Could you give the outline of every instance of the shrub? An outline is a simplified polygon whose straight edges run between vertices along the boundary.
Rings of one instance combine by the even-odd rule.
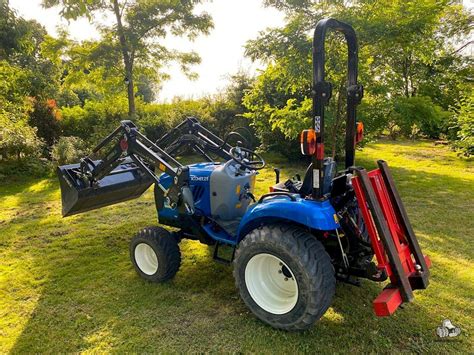
[[[433,103],[431,98],[423,96],[417,96],[415,97],[399,97],[394,100],[394,111],[393,118],[396,125],[400,127],[400,133],[406,137],[410,137],[412,134],[413,125],[416,125],[419,129],[419,133],[420,133],[431,138],[438,138],[441,132],[442,124],[449,116],[449,112],[445,111],[439,106]]]
[[[52,147],[51,154],[52,159],[59,165],[74,163],[86,155],[86,145],[84,141],[78,137],[71,136],[67,137],[61,137],[56,144]]]
[[[453,109],[454,113],[453,117],[454,123],[452,130],[456,132],[456,134],[451,136],[451,142],[454,148],[460,151],[462,155],[469,157],[474,155],[474,90],[469,97],[466,97],[459,102],[458,108]]]
[[[37,130],[29,125],[23,120],[16,121],[16,122],[9,118],[5,113],[0,111],[0,155],[2,160],[8,160],[15,159],[19,161],[28,156],[35,158],[40,156],[44,143],[37,135]]]
[[[138,109],[138,118],[137,123],[141,129],[143,129],[148,138],[154,141],[161,137],[161,136],[180,123],[187,117],[193,116],[199,119],[203,125],[212,130],[215,125],[215,121],[212,116],[209,103],[205,99],[195,100],[176,99],[169,103],[144,105]]]
[[[84,106],[62,107],[62,114],[63,118],[61,123],[64,136],[76,136],[82,139],[92,146],[96,144],[103,139],[115,129],[119,124],[121,120],[129,119],[128,114],[128,106],[126,97],[122,96],[113,96],[109,97],[104,97],[101,101],[91,100],[86,100]],[[137,99],[137,106],[141,104]]]
[[[45,100],[37,99],[33,99],[33,110],[30,114],[29,123],[37,129],[38,136],[42,138],[48,146],[52,146],[59,137],[61,133],[61,129],[60,122],[62,117],[59,109],[56,104],[56,101],[52,99]]]
[[[33,157],[27,156],[19,161],[12,160],[8,161],[0,161],[0,179],[7,177],[9,181],[17,180],[26,177],[41,177],[50,176],[53,171],[53,167],[50,161],[45,158]]]

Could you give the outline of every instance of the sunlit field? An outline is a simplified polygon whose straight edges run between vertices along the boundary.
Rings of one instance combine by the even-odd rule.
[[[430,286],[425,292],[415,291],[415,303],[408,305],[389,318],[376,318],[370,304],[384,286],[363,280],[360,288],[339,283],[332,307],[311,330],[301,333],[289,333],[273,329],[256,319],[243,304],[234,285],[231,268],[212,261],[212,248],[193,241],[183,241],[180,245],[183,256],[182,265],[174,280],[165,284],[152,284],[138,277],[129,260],[128,244],[133,234],[141,228],[157,224],[152,191],[139,199],[64,219],[60,215],[60,194],[56,179],[20,180],[15,183],[2,183],[0,192],[0,352],[66,352],[131,351],[144,352],[221,351],[266,353],[323,352],[472,352],[474,348],[474,164],[456,157],[448,148],[428,142],[383,142],[370,145],[357,153],[357,164],[373,169],[376,159],[382,158],[388,161],[424,252],[430,256],[433,263]],[[282,178],[305,170],[303,165],[289,164],[272,157],[266,169],[258,175],[257,197],[268,190],[274,179],[273,166],[282,168]],[[444,319],[449,319],[463,330],[459,338],[439,339],[434,332]]]

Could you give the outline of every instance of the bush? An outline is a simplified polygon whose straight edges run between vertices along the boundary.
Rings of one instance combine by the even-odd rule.
[[[453,109],[454,113],[453,117],[454,123],[452,129],[456,134],[451,136],[451,142],[454,148],[460,151],[462,155],[469,157],[474,155],[474,90],[470,96],[461,100],[458,108]]]
[[[52,159],[59,165],[74,163],[78,162],[80,158],[84,157],[87,153],[86,147],[86,143],[78,137],[70,136],[68,137],[61,137],[56,144],[52,147],[51,154]]]
[[[449,117],[449,113],[437,105],[432,102],[431,98],[423,96],[418,96],[414,97],[399,97],[394,100],[394,112],[393,116],[394,122],[400,129],[400,133],[406,137],[411,137],[413,133],[413,126],[415,125],[419,130],[416,134],[420,133],[431,138],[438,138],[441,132],[443,121]]]
[[[19,161],[12,160],[8,161],[0,161],[0,179],[8,177],[10,181],[21,179],[25,177],[41,177],[50,176],[53,171],[53,167],[50,161],[45,158],[35,157],[31,157],[27,156]]]
[[[175,99],[170,103],[144,105],[138,109],[138,116],[137,123],[144,132],[147,137],[153,141],[155,141],[171,129],[180,123],[187,117],[193,116],[197,118],[209,129],[213,130],[216,122],[212,116],[209,103],[206,99],[196,100]]]
[[[128,104],[125,96],[116,96],[112,97],[105,97],[102,101],[86,100],[84,106],[62,107],[62,114],[63,118],[61,123],[64,136],[75,136],[80,138],[87,142],[90,146],[93,146],[103,139],[115,129],[119,124],[121,120],[129,119],[128,114]],[[137,99],[137,107],[141,104]]]
[[[37,99],[33,99],[33,110],[30,114],[29,122],[31,126],[36,127],[37,129],[38,136],[42,138],[48,146],[52,146],[59,137],[61,133],[61,129],[60,122],[62,117],[59,109],[56,104],[56,101],[52,99],[45,100]]]
[[[36,128],[29,126],[25,121],[21,120],[15,122],[11,119],[5,113],[0,111],[0,158],[3,160],[8,160],[15,159],[19,161],[26,157],[36,158],[40,156],[45,143],[38,137]]]

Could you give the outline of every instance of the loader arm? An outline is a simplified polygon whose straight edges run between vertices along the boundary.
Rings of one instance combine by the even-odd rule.
[[[182,122],[156,141],[156,144],[162,147],[168,154],[175,155],[179,153],[184,148],[189,148],[196,153],[202,156],[209,162],[213,162],[213,157],[209,154],[213,154],[226,161],[231,160],[233,157],[230,151],[232,147],[228,142],[231,137],[236,137],[246,141],[246,139],[238,132],[231,132],[223,139],[217,136],[209,130],[204,127],[195,117],[188,117]]]
[[[132,198],[138,197],[136,191],[146,190],[153,182],[160,188],[156,203],[162,206],[166,204],[183,212],[190,214],[194,213],[194,204],[189,187],[189,168],[181,164],[166,152],[139,132],[135,124],[129,120],[125,120],[108,136],[93,149],[92,154],[96,154],[104,148],[112,145],[103,155],[101,159],[95,161],[89,156],[81,159],[80,164],[76,165],[59,167],[58,172],[61,184],[63,207],[63,216],[79,213],[117,203]],[[160,182],[159,176],[155,172],[155,168],[172,177],[173,184],[165,188]],[[122,179],[118,175],[127,173]],[[126,196],[129,189],[131,196]],[[116,180],[109,182],[112,178]]]

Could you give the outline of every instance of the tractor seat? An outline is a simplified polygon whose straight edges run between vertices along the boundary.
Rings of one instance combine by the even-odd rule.
[[[305,197],[312,193],[312,169],[313,165],[312,163],[307,167],[303,180],[300,180],[298,176],[279,183],[272,186],[271,191],[277,192],[281,192],[298,193],[301,197]],[[324,171],[323,194],[330,193],[332,179],[335,177],[336,169],[336,162],[331,158],[325,158],[324,163]]]

